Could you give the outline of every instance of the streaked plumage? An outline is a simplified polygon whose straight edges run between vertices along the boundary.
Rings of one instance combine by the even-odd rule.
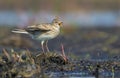
[[[41,41],[41,43],[43,51],[44,51],[44,49],[43,45],[46,40],[46,46],[47,50],[49,50],[47,46],[47,41],[56,37],[60,32],[60,25],[61,27],[63,22],[58,19],[58,17],[54,18],[56,19],[53,19],[52,23],[36,24],[38,25],[27,26],[26,28],[22,29],[16,29],[11,32],[17,33],[26,34],[27,34],[31,36],[33,37],[31,38],[35,38],[33,39]]]

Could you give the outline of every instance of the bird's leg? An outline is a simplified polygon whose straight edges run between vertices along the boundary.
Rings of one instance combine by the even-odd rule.
[[[48,43],[48,39],[45,43],[45,46],[47,50],[48,53],[49,51],[49,49],[47,43]]]
[[[61,44],[62,54],[63,57],[66,62],[67,60],[67,58],[64,52],[64,48],[63,44]]]
[[[45,52],[44,47],[44,41],[41,41],[41,43],[42,51]]]

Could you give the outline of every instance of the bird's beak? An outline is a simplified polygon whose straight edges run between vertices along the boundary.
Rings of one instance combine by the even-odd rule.
[[[63,27],[63,22],[61,22],[60,21],[59,26]]]

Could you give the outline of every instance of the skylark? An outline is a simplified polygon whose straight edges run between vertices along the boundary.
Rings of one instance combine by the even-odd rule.
[[[34,25],[28,26],[26,28],[22,29],[16,29],[11,32],[17,33],[26,34],[30,35],[33,39],[40,41],[41,41],[41,44],[43,52],[45,52],[44,47],[44,42],[46,47],[46,48],[49,53],[49,47],[48,49],[47,44],[48,40],[52,39],[59,35],[60,31],[60,27],[63,26],[63,22],[58,19],[60,18],[56,17],[55,16],[55,20],[54,18],[51,23],[46,23]]]

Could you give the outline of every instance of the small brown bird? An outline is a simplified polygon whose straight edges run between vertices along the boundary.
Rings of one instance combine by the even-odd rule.
[[[52,39],[59,35],[60,31],[60,27],[63,26],[63,22],[58,19],[60,18],[56,17],[55,16],[55,20],[54,18],[51,23],[46,23],[40,24],[29,26],[25,27],[27,28],[21,29],[16,29],[11,32],[17,33],[26,34],[30,35],[33,39],[40,41],[41,41],[41,44],[43,52],[45,51],[44,48],[43,44],[44,46],[44,41],[45,43],[45,45],[48,52],[49,52],[49,47],[48,49],[47,44],[48,40]]]

